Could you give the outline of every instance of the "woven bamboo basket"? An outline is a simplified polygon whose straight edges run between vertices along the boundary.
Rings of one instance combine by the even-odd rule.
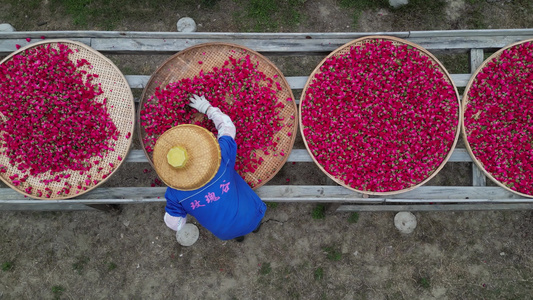
[[[451,156],[459,137],[460,131],[460,126],[456,126],[455,137],[452,146],[448,149],[447,154],[441,164],[424,180],[407,188],[400,190],[381,192],[355,189],[344,182],[344,181],[330,173],[319,163],[313,154],[306,137],[304,133],[304,127],[302,123],[302,109],[306,104],[306,92],[315,77],[320,71],[321,66],[331,57],[335,56],[339,56],[349,52],[351,46],[359,46],[371,41],[378,40],[390,41],[395,45],[406,44],[418,50],[421,54],[426,56],[436,65],[443,74],[447,82],[453,86],[458,103],[458,109],[460,110],[461,106],[458,92],[456,87],[452,80],[450,75],[438,59],[425,49],[418,45],[408,41],[399,38],[388,36],[369,36],[357,39],[345,44],[332,52],[321,61],[308,78],[300,99],[299,118],[300,132],[302,135],[304,143],[310,155],[321,171],[334,181],[340,185],[357,192],[368,195],[391,195],[398,194],[410,191],[426,183],[438,173],[444,166]],[[458,111],[457,115],[459,119],[457,125],[461,124],[462,113]]]
[[[10,165],[7,156],[0,154],[0,165],[7,167],[7,171],[0,174],[0,179],[9,186],[18,192],[31,198],[47,200],[54,199],[65,199],[75,197],[88,192],[104,183],[120,167],[128,153],[132,140],[131,136],[134,129],[135,109],[133,97],[131,90],[125,78],[118,68],[107,58],[93,49],[81,43],[68,40],[57,39],[38,42],[19,49],[2,60],[0,64],[6,63],[16,55],[22,53],[27,49],[50,44],[52,48],[56,48],[59,43],[67,45],[71,49],[75,51],[69,55],[69,59],[75,63],[79,59],[86,59],[93,68],[86,71],[91,74],[96,74],[100,76],[92,80],[92,84],[100,84],[103,91],[96,99],[100,104],[107,98],[106,106],[112,120],[120,133],[118,140],[114,142],[114,150],[101,157],[92,157],[89,162],[93,165],[95,161],[99,160],[100,171],[95,166],[81,176],[80,171],[66,171],[61,173],[69,175],[68,181],[73,187],[80,185],[86,189],[71,188],[69,193],[56,194],[64,188],[64,181],[58,182],[52,182],[47,185],[40,181],[57,174],[49,176],[49,172],[28,177],[25,183],[18,186],[13,185],[12,181],[9,177],[14,174],[20,173],[15,166]],[[50,197],[38,197],[34,192],[47,189],[51,190]],[[26,193],[24,188],[32,186],[32,194]],[[2,116],[3,121],[11,121]],[[90,178],[90,184],[84,183]]]
[[[497,179],[486,169],[484,165],[473,153],[471,144],[468,141],[468,136],[466,131],[465,122],[465,117],[464,115],[467,109],[470,100],[468,95],[472,86],[475,81],[477,77],[487,65],[487,64],[496,59],[506,50],[518,45],[528,42],[533,42],[533,39],[525,40],[511,44],[499,50],[486,59],[484,61],[476,70],[472,75],[466,87],[463,95],[462,104],[462,113],[463,113],[461,130],[464,142],[467,150],[472,159],[479,169],[481,169],[485,176],[499,186],[510,192],[514,193],[523,197],[533,197],[533,195],[526,194],[512,189]]]
[[[141,110],[150,97],[154,94],[156,87],[164,87],[171,83],[186,78],[193,78],[199,74],[201,70],[208,73],[215,68],[221,68],[230,56],[236,59],[250,55],[251,60],[258,63],[258,70],[276,82],[280,84],[282,89],[276,92],[278,103],[283,102],[284,106],[278,115],[284,118],[282,129],[274,134],[273,139],[278,142],[277,150],[266,155],[263,151],[255,151],[256,159],[262,158],[263,161],[254,172],[246,172],[243,177],[254,189],[263,185],[275,176],[285,163],[294,144],[297,128],[297,109],[295,101],[286,102],[287,98],[294,99],[291,88],[280,70],[264,56],[248,48],[238,45],[227,43],[206,43],[190,47],[174,55],[164,62],[152,75],[143,92],[141,98],[137,121],[139,128],[139,136],[145,155],[153,166],[152,152],[147,152],[144,140],[147,135],[140,123],[141,115]],[[151,102],[157,101],[155,96]],[[202,60],[202,64],[197,63]],[[285,155],[280,155],[281,151]]]

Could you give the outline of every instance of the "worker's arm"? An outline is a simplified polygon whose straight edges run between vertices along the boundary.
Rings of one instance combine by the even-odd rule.
[[[217,138],[224,136],[229,136],[235,139],[236,131],[235,126],[229,116],[225,114],[218,108],[211,105],[207,99],[203,96],[194,95],[190,99],[190,106],[207,115],[209,119],[213,121],[218,132]]]

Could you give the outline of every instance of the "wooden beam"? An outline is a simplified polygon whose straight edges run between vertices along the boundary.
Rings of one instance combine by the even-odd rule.
[[[522,203],[518,204],[462,204],[430,205],[427,204],[423,205],[341,205],[335,212],[390,212],[413,211],[427,212],[462,211],[479,211],[512,210],[529,210],[533,209],[533,203]]]
[[[306,149],[292,149],[287,161],[290,162],[314,162]],[[472,160],[465,148],[455,148],[448,162],[471,162]],[[149,162],[142,150],[131,150],[126,158],[126,162],[144,163]]]
[[[354,39],[348,36],[341,37],[335,36],[326,37],[319,39],[298,39],[288,36],[279,39],[251,38],[247,39],[235,38],[231,35],[229,36],[216,38],[204,36],[196,36],[192,38],[124,38],[104,38],[96,37],[88,39],[71,37],[70,39],[80,41],[105,54],[144,54],[148,55],[157,54],[173,54],[192,46],[209,42],[228,42],[248,47],[263,54],[282,55],[325,55]],[[530,36],[502,36],[498,37],[488,36],[479,36],[477,37],[414,37],[406,39],[417,44],[434,53],[468,53],[472,48],[490,50],[499,49],[509,44],[523,40]],[[26,41],[21,38],[4,38],[0,37],[0,54],[5,55],[15,51],[15,44],[26,45]]]
[[[474,163],[472,165],[472,185],[475,186],[486,186],[486,177],[481,169]]]
[[[305,39],[313,39],[337,37],[356,39],[357,38],[370,35],[385,35],[403,38],[409,37],[414,38],[449,37],[467,37],[486,36],[490,37],[509,36],[533,36],[533,29],[483,29],[481,30],[442,30],[420,31],[380,32],[330,32],[326,33],[322,32],[286,33],[261,33],[221,32],[200,32],[184,33],[180,32],[128,31],[32,31],[0,32],[0,39],[13,38],[24,39],[28,37],[35,39],[39,39],[44,35],[47,39],[56,38],[84,38],[89,37],[112,38],[196,38],[200,37],[205,38],[214,38],[227,37],[243,39],[253,39],[257,38],[272,39],[280,38]]]
[[[43,202],[36,200],[31,201],[29,200],[25,202],[11,201],[8,202],[4,201],[0,201],[0,211],[98,211],[98,209],[89,206],[84,204],[76,203],[55,203]]]
[[[265,201],[282,202],[326,202],[379,203],[438,203],[471,202],[487,203],[496,202],[509,202],[513,203],[528,202],[533,202],[533,198],[524,198],[499,187],[444,186],[422,186],[406,193],[383,196],[367,196],[340,186],[314,185],[267,185],[256,189],[257,194]],[[166,187],[101,187],[73,199],[61,200],[34,200],[23,196],[11,188],[0,188],[0,203],[7,203],[14,201],[13,203],[33,203],[38,202],[43,203],[98,204],[118,204],[152,202],[165,202],[164,196]]]
[[[469,62],[470,72],[472,75],[483,62],[484,60],[484,53],[483,49],[471,49],[469,53]]]
[[[289,37],[282,39],[237,39],[230,37],[217,39],[198,37],[193,39],[183,38],[164,39],[160,38],[139,38],[123,39],[93,38],[90,45],[96,50],[106,53],[145,54],[173,54],[192,46],[209,42],[221,42],[238,44],[247,47],[264,54],[283,55],[307,55],[311,54],[324,55],[353,40],[352,38],[339,38],[335,37],[320,39],[294,39]],[[502,36],[498,38],[483,36],[475,37],[415,37],[406,39],[434,53],[467,53],[471,48],[492,50],[499,49],[509,44],[523,40],[525,36]]]
[[[0,55],[7,55],[17,50],[16,47],[17,44],[23,46],[24,46],[35,43],[41,41],[40,39],[34,39],[30,42],[29,43],[24,39],[26,38],[14,39],[4,39],[2,38],[2,34],[0,32]],[[69,40],[77,41],[87,45],[91,47],[91,39],[89,38],[69,38]]]
[[[385,35],[403,38],[407,38],[411,33],[407,31],[397,32],[326,32],[288,33],[283,33],[253,32],[249,33],[235,32],[192,32],[188,33],[178,32],[162,32],[124,31],[18,31],[14,32],[0,32],[0,39],[16,38],[23,39],[29,37],[33,39],[39,39],[44,35],[47,39],[64,38],[103,38],[126,39],[138,38],[163,39],[219,39],[223,38],[242,39],[263,39],[267,40],[278,39],[326,39],[333,38],[354,39],[370,35]],[[506,31],[499,34],[497,29],[494,34],[501,35],[508,32]]]
[[[131,88],[144,89],[150,78],[150,75],[125,75],[127,81],[130,87]],[[302,90],[305,86],[309,76],[289,76],[285,77],[291,88],[297,90]],[[470,80],[471,74],[451,74],[451,77],[455,85],[459,87],[465,87],[469,80]]]

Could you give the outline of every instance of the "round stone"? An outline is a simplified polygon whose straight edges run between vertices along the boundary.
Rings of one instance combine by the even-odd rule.
[[[395,8],[399,8],[400,7],[408,4],[408,0],[389,0],[390,7],[391,6]]]
[[[190,246],[192,245],[198,240],[199,236],[199,229],[193,224],[188,223],[184,225],[184,226],[181,230],[176,232],[176,238],[179,244],[183,246]]]
[[[177,23],[177,30],[180,32],[195,32],[196,30],[196,24],[194,20],[192,18],[188,17],[184,17],[184,18],[179,19]]]
[[[16,30],[13,26],[7,23],[2,23],[4,24],[0,24],[0,32],[15,32]]]
[[[396,227],[400,232],[405,234],[409,234],[413,232],[417,225],[417,223],[416,216],[410,212],[400,212],[396,214],[394,219],[394,223]]]

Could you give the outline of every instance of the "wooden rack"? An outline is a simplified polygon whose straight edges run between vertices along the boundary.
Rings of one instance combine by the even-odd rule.
[[[15,44],[26,45],[26,38],[30,37],[34,41],[39,41],[41,36],[51,39],[59,38],[79,41],[104,54],[172,54],[194,45],[209,42],[227,42],[243,45],[264,54],[300,56],[315,55],[326,55],[349,41],[368,35],[385,35],[399,37],[420,45],[435,54],[469,53],[470,74],[450,74],[457,87],[466,87],[471,75],[484,60],[484,53],[492,52],[518,41],[533,38],[533,29],[506,29],[502,30],[473,30],[348,33],[197,33],[72,31],[20,32],[0,33],[0,55],[7,55],[16,49]],[[263,200],[269,202],[306,202],[329,203],[337,211],[435,211],[466,210],[517,210],[533,208],[533,199],[520,197],[499,187],[486,186],[486,178],[473,163],[472,186],[422,186],[412,191],[397,195],[384,197],[363,195],[339,186],[315,185],[265,185],[256,191]],[[164,202],[165,187],[117,187],[113,188],[98,188],[77,198],[66,200],[31,200],[9,188],[0,188],[0,210],[83,210],[100,209],[107,205]],[[149,80],[149,75],[125,75],[132,89],[142,89]],[[287,162],[313,162],[306,149],[293,149]],[[448,163],[473,162],[464,148],[456,148]],[[142,150],[131,150],[125,163],[148,162]],[[293,90],[302,90],[307,79],[306,75],[305,76],[286,77]]]

